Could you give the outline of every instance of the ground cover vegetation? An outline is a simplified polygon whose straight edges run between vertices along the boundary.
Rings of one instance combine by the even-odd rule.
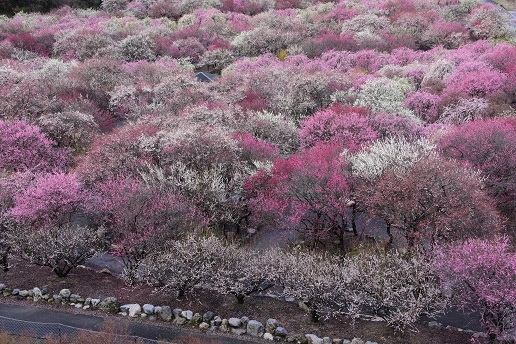
[[[100,3],[69,2],[47,14],[20,12],[6,1],[6,16],[0,16],[0,253],[3,271],[15,270],[8,258],[14,254],[38,265],[49,266],[61,278],[99,252],[109,251],[122,257],[128,284],[146,283],[161,290],[175,290],[180,298],[202,288],[233,296],[242,304],[253,293],[275,285],[284,295],[304,302],[313,322],[344,313],[351,319],[364,312],[373,312],[399,331],[413,328],[421,315],[436,315],[451,306],[479,313],[490,340],[509,341],[516,337],[516,257],[514,249],[516,215],[516,40],[510,18],[497,8],[479,1],[389,0],[382,1],[220,0],[173,1],[163,0],[105,0]],[[259,249],[249,244],[251,233],[298,233],[292,247]],[[216,73],[214,82],[202,82],[194,72]],[[32,10],[49,10],[53,2],[34,2]]]

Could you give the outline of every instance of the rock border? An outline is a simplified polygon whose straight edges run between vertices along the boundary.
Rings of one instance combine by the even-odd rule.
[[[98,310],[111,314],[117,314],[121,316],[132,318],[145,318],[151,321],[158,321],[171,322],[176,325],[196,327],[204,331],[231,333],[238,335],[247,335],[273,341],[303,344],[378,344],[377,342],[367,341],[357,337],[349,340],[340,338],[320,337],[314,334],[296,335],[289,335],[288,331],[274,318],[267,319],[265,325],[261,322],[245,316],[239,317],[223,318],[211,311],[207,311],[202,314],[165,305],[157,306],[150,304],[141,305],[137,303],[121,305],[115,297],[98,298],[84,297],[72,293],[70,289],[62,289],[56,294],[51,294],[47,288],[35,287],[31,289],[9,288],[4,284],[0,282],[0,295],[21,300],[30,300],[34,302],[44,302],[68,305],[85,310]],[[488,337],[485,333],[446,326],[445,329],[469,333],[475,338]],[[443,327],[443,325],[435,321],[431,321],[426,324],[430,327]],[[365,317],[372,321],[379,321],[374,317]]]

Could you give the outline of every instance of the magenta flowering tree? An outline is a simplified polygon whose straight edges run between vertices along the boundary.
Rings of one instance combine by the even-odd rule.
[[[516,120],[510,119],[495,119],[483,121],[479,120],[467,123],[453,128],[439,141],[439,147],[443,154],[464,162],[483,173],[489,194],[495,198],[499,208],[510,217],[514,217],[515,209],[514,199],[516,198],[516,178],[514,172],[516,168]]]
[[[45,57],[50,57],[52,53],[54,41],[54,37],[53,33],[48,32],[48,33],[35,36],[30,33],[26,32],[21,32],[23,33],[15,34],[9,37],[9,41],[14,47],[32,52],[41,55]]]
[[[4,238],[0,241],[0,245],[7,243],[7,253],[11,249],[23,258],[36,265],[51,267],[58,277],[64,277],[74,268],[83,263],[102,249],[102,231],[77,224],[84,221],[86,209],[91,201],[90,195],[75,175],[62,173],[37,174],[24,190],[18,190],[12,199],[12,206],[5,214],[11,222],[4,226],[4,220],[0,225],[5,229]],[[20,183],[26,181],[26,176],[20,176],[12,180]],[[19,185],[14,189],[20,189]]]
[[[373,128],[369,124],[368,118],[359,113],[360,109],[355,110],[352,108],[335,111],[331,109],[320,111],[301,122],[299,133],[301,144],[301,148],[307,149],[318,144],[329,144],[338,145],[351,152],[359,150],[364,146],[373,141],[377,138],[377,134]]]
[[[50,173],[37,175],[26,189],[15,195],[13,207],[9,210],[9,215],[13,217],[19,222],[23,223],[35,228],[48,226],[52,225],[57,226],[72,222],[73,216],[84,212],[86,206],[91,200],[89,193],[86,191],[83,185],[74,174],[67,174],[60,172],[58,173]]]
[[[24,120],[19,120],[15,121],[0,121],[0,152],[0,169],[8,172],[39,171],[47,171],[64,169],[68,161],[68,156],[67,152],[54,146],[54,142],[49,139],[42,133],[38,127],[30,124]]]
[[[434,94],[422,91],[419,91],[408,94],[405,100],[405,104],[409,109],[413,111],[416,116],[425,121],[431,123],[435,122],[439,117],[439,113],[440,97]]]
[[[271,161],[279,157],[279,150],[275,145],[265,141],[259,139],[255,139],[252,134],[248,133],[234,133],[233,136],[237,141],[239,146],[242,150],[241,154],[241,158],[251,164],[256,161],[260,162],[264,162]]]
[[[443,285],[451,294],[452,300],[456,306],[473,313],[479,313],[482,323],[493,341],[496,337],[501,341],[506,340],[510,342],[514,340],[514,330],[516,326],[516,291],[514,287],[516,283],[516,255],[508,237],[495,237],[491,239],[470,239],[463,242],[441,246],[435,251],[434,265],[442,281]]]
[[[122,257],[126,268],[126,277],[132,284],[134,273],[142,259],[162,245],[169,239],[177,238],[186,232],[203,225],[205,221],[201,213],[187,200],[179,195],[161,188],[157,185],[149,185],[144,182],[128,177],[111,178],[95,185],[95,202],[92,206],[91,212],[95,215],[96,222],[104,226],[112,238],[115,248],[114,252]]]
[[[322,244],[327,238],[339,239],[340,246],[344,249],[344,235],[349,223],[351,210],[349,205],[350,187],[346,172],[346,164],[343,158],[339,156],[341,150],[339,146],[323,145],[318,145],[306,151],[293,155],[289,159],[276,159],[270,172],[262,169],[245,181],[244,185],[253,219],[260,225],[286,229],[293,229],[300,230],[314,244]]]
[[[455,69],[451,75],[446,80],[447,86],[443,91],[443,97],[482,97],[491,96],[497,93],[504,91],[504,86],[507,80],[507,74],[491,68],[486,64],[482,62],[473,61],[463,63]]]

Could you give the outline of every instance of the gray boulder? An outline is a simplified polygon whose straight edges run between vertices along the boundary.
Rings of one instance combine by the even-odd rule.
[[[222,318],[221,320],[220,316],[215,316],[211,322],[210,320],[210,323],[213,322],[212,326],[220,326],[222,322]]]
[[[361,338],[355,337],[351,342],[351,344],[365,344],[363,340]]]
[[[178,308],[176,308],[172,310],[172,313],[175,319],[176,318],[182,317],[182,309]]]
[[[2,291],[6,289],[7,287],[5,284],[1,283],[0,284],[0,291]]]
[[[308,341],[308,344],[323,344],[323,339],[320,338],[313,334],[306,334],[305,336]]]
[[[172,310],[170,306],[162,306],[161,309],[160,316],[162,320],[166,321],[170,321],[172,318]]]
[[[130,304],[129,307],[128,311],[128,315],[131,317],[136,317],[140,315],[142,310],[141,306],[138,304]]]
[[[262,323],[258,321],[254,320],[250,320],[247,324],[247,333],[252,336],[257,337],[261,337],[265,334],[265,329]]]
[[[71,294],[71,291],[68,289],[63,289],[59,292],[59,296],[64,299],[68,300]]]
[[[173,320],[173,322],[174,324],[179,325],[183,325],[187,323],[189,321],[185,318],[182,317],[178,317]]]
[[[228,320],[226,319],[222,319],[222,321],[219,327],[220,331],[224,332],[228,332],[229,330]]]
[[[428,321],[428,326],[431,327],[440,327],[443,325],[436,321],[430,321],[429,323]]]
[[[29,296],[29,292],[26,290],[22,290],[19,292],[19,296],[25,297]]]
[[[211,326],[207,323],[205,322],[203,322],[199,324],[199,328],[203,330],[208,330],[210,327]]]
[[[207,323],[209,323],[215,316],[214,312],[208,311],[203,314],[203,321]]]
[[[240,318],[229,318],[228,321],[229,326],[236,328],[240,327],[242,324],[242,322]]]
[[[332,344],[331,341],[332,340],[328,337],[323,337],[323,344]]]
[[[100,299],[97,298],[95,299],[92,298],[91,301],[91,306],[95,308],[96,307],[100,304]]]
[[[144,304],[142,308],[143,312],[146,314],[150,315],[154,314],[155,308],[153,305],[149,304]]]
[[[277,327],[274,331],[274,335],[285,338],[286,337],[288,336],[288,331],[283,327]]]
[[[189,321],[191,320],[193,316],[193,312],[189,310],[186,310],[181,312],[181,316],[185,318]]]
[[[39,301],[42,297],[42,293],[40,288],[36,287],[34,288],[33,289],[33,301],[35,302]]]
[[[263,336],[264,339],[267,340],[273,341],[274,340],[274,336],[270,333],[266,332]]]
[[[280,324],[276,319],[271,318],[266,321],[266,331],[270,333],[274,333],[274,330],[281,325]]]
[[[302,310],[306,312],[310,312],[310,309],[307,304],[303,301],[299,301],[298,303],[298,307],[302,309]]]

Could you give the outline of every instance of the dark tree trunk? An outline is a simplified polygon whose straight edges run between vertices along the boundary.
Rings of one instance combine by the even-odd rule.
[[[319,321],[319,315],[317,311],[317,309],[315,306],[310,308],[311,322],[316,323],[320,322]]]
[[[10,252],[10,247],[6,247],[8,248],[4,251],[0,260],[1,265],[2,265],[4,273],[9,271],[8,257]]]
[[[389,248],[391,247],[393,243],[393,238],[394,240],[391,230],[391,225],[388,221],[386,224],[386,231],[389,238],[389,240],[387,244],[388,249]]]
[[[356,223],[356,216],[357,212],[356,208],[356,204],[353,204],[352,207],[352,211],[351,222],[353,233],[356,236],[358,236],[357,228]]]
[[[185,289],[183,288],[179,288],[178,291],[177,298],[179,299],[183,297],[184,297],[185,293]]]
[[[238,304],[244,304],[245,295],[243,294],[236,294],[235,296],[237,299]]]

